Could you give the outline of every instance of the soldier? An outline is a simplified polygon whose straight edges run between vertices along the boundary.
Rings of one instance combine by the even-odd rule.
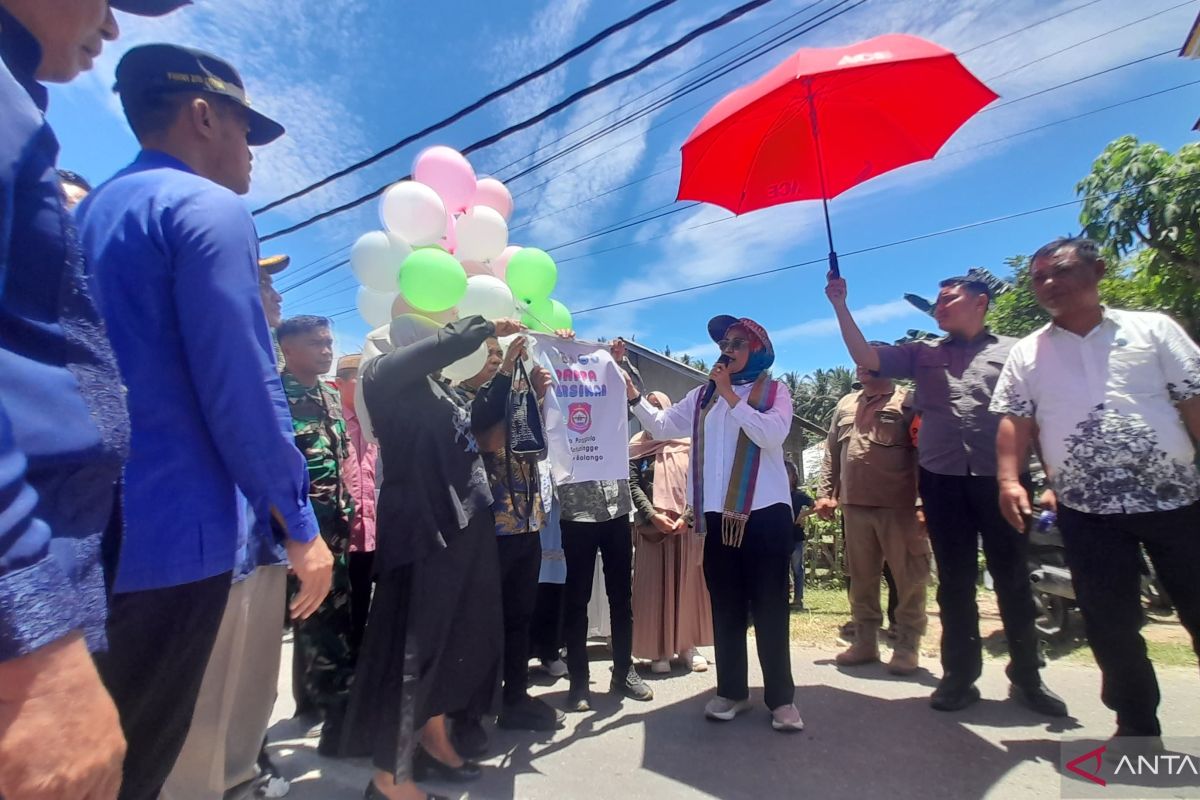
[[[273,347],[279,371],[284,370],[285,364],[276,333],[282,322],[282,297],[273,284],[274,277],[286,269],[290,264],[290,257],[286,255],[277,255],[259,259],[259,289],[268,326],[272,333]]]
[[[285,320],[276,331],[286,365],[282,375],[297,445],[307,460],[310,486],[310,498],[322,536],[334,557],[333,584],[329,595],[315,614],[295,626],[295,646],[300,649],[305,675],[305,690],[311,700],[325,715],[318,751],[325,755],[336,755],[355,661],[351,644],[353,624],[348,564],[349,539],[354,505],[343,472],[343,464],[350,456],[350,441],[338,393],[319,378],[333,366],[333,339],[328,318],[312,316],[298,316]]]
[[[850,599],[855,632],[853,645],[835,659],[840,666],[852,666],[879,661],[877,639],[883,616],[880,604],[880,581],[885,558],[896,582],[898,635],[888,669],[892,674],[909,675],[919,667],[919,640],[926,630],[926,587],[929,577],[930,545],[916,519],[917,452],[911,432],[914,416],[910,391],[859,367],[857,376],[863,388],[843,397],[837,405],[827,439],[827,456],[822,467],[816,511],[827,520],[840,505],[845,523],[845,540],[850,572]]]

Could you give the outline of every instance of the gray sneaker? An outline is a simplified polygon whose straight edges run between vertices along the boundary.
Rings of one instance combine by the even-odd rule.
[[[729,721],[733,719],[740,713],[752,707],[748,698],[740,701],[731,700],[720,696],[715,696],[705,705],[705,716],[710,719],[720,721]]]

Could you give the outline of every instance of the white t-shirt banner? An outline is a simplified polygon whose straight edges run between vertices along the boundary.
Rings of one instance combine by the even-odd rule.
[[[628,480],[628,408],[623,375],[604,344],[571,341],[548,335],[535,334],[537,362],[550,371],[554,380],[544,404],[550,463],[557,483],[566,484],[602,480]]]

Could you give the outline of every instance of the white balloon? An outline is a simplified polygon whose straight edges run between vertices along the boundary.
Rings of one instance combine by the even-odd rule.
[[[476,275],[468,278],[466,292],[457,307],[460,317],[479,315],[488,320],[494,320],[514,317],[516,313],[515,302],[511,290],[502,280],[489,275]]]
[[[355,243],[350,252],[350,262],[352,270],[361,284],[376,291],[395,292],[401,264],[413,250],[403,239],[396,234],[382,231],[373,231],[362,235]]]
[[[442,375],[453,383],[457,383],[473,377],[483,370],[487,362],[488,356],[488,349],[486,341],[473,353],[443,368]]]
[[[364,286],[359,288],[356,297],[356,306],[363,319],[373,328],[388,324],[392,318],[392,306],[399,293],[378,291]]]
[[[401,181],[391,186],[384,194],[380,203],[380,217],[385,227],[415,248],[435,244],[446,234],[447,222],[446,210],[443,202],[434,189],[415,181]]]
[[[485,206],[475,206],[459,218],[456,225],[457,243],[455,254],[460,260],[475,261],[485,261],[499,256],[508,245],[508,226],[500,212]]]

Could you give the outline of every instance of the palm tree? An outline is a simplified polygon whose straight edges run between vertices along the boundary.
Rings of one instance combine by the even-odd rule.
[[[792,374],[785,374],[781,379],[791,390],[793,380],[797,385],[792,389],[794,412],[800,416],[826,428],[830,423],[838,401],[844,396],[852,391],[852,386],[855,381],[855,372],[847,367],[839,366],[829,369],[819,369],[798,379]]]

